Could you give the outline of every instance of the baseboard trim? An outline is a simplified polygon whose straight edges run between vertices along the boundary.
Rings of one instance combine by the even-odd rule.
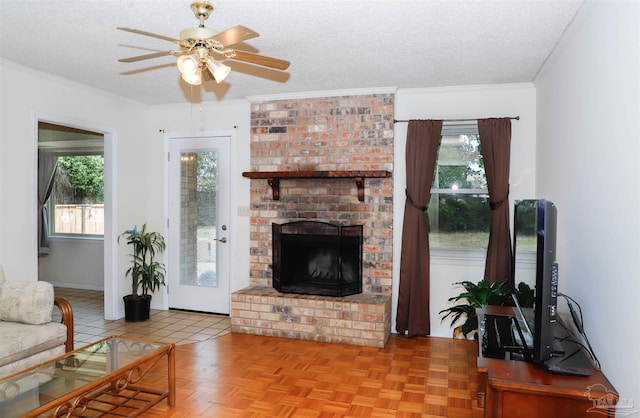
[[[69,283],[61,282],[47,281],[50,283],[55,287],[75,289],[90,290],[100,291],[104,291],[104,287],[103,286],[87,284],[77,283]]]

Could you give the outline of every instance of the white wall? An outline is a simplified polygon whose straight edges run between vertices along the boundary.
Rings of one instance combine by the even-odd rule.
[[[104,245],[102,239],[84,238],[74,238],[52,237],[49,242],[50,252],[48,256],[38,258],[38,280],[50,282],[57,287],[63,287],[96,290],[104,290]]]
[[[560,269],[560,290],[576,299],[583,308],[585,328],[605,373],[623,398],[635,403],[633,417],[640,414],[640,336],[638,332],[640,317],[640,107],[640,2],[587,1],[536,79],[538,126],[537,192],[555,202],[558,208],[558,257]],[[621,410],[617,416],[625,416]]]
[[[145,128],[148,124],[147,106],[72,82],[28,69],[0,59],[0,188],[2,199],[0,211],[0,261],[8,278],[37,280],[37,237],[36,206],[37,118],[43,116],[72,126],[89,127],[105,133],[105,158],[112,158],[117,168],[116,173],[105,167],[106,174],[115,180],[113,217],[115,222],[111,233],[106,232],[112,245],[106,251],[114,253],[113,262],[105,266],[105,271],[116,277],[115,287],[107,279],[104,290],[115,293],[105,311],[115,315],[123,310],[121,296],[127,294],[129,289],[128,281],[123,277],[126,269],[125,247],[115,245],[115,234],[146,215],[146,205],[131,203],[147,201],[147,138]],[[106,149],[109,143],[114,143],[112,148]]]
[[[512,209],[514,200],[535,197],[536,95],[534,86],[530,83],[516,84],[418,89],[402,89],[398,91],[395,100],[395,119],[474,119],[492,117],[520,116],[520,121],[512,121],[511,169],[510,176],[510,203]],[[452,332],[449,322],[442,322],[437,312],[450,306],[447,302],[447,298],[459,294],[462,289],[452,283],[466,280],[477,282],[483,278],[486,252],[482,251],[460,253],[432,251],[430,284],[431,288],[430,301],[431,335],[450,337]],[[394,255],[392,330],[395,330],[395,318],[397,306],[397,293],[399,282],[399,267],[404,203],[405,199],[406,177],[405,151],[407,123],[396,123],[394,131],[395,151],[394,174]]]
[[[165,162],[164,137],[172,133],[232,132],[234,139],[231,147],[232,165],[231,237],[233,274],[231,291],[246,287],[249,283],[249,217],[237,215],[239,206],[249,206],[249,180],[242,177],[240,172],[249,170],[250,103],[245,100],[199,105],[184,104],[151,107],[23,67],[7,61],[0,61],[0,188],[3,203],[0,208],[0,262],[9,278],[37,280],[39,273],[41,278],[62,285],[87,288],[103,288],[98,278],[90,275],[83,284],[79,276],[84,271],[97,272],[105,267],[97,243],[89,243],[84,247],[99,258],[86,257],[74,258],[67,277],[56,277],[54,258],[38,260],[36,248],[37,237],[36,208],[37,119],[39,115],[81,127],[104,128],[114,142],[115,180],[114,211],[115,223],[111,232],[113,257],[112,274],[105,281],[108,317],[116,318],[124,316],[121,296],[130,293],[130,280],[123,275],[129,264],[128,250],[124,244],[117,245],[116,237],[124,230],[145,222],[154,230],[165,230],[164,174]],[[75,243],[54,240],[52,250],[73,257]],[[165,289],[153,299],[153,308],[166,307]]]
[[[249,216],[238,216],[238,207],[249,207],[249,179],[242,177],[241,172],[250,170],[250,104],[246,99],[221,103],[206,103],[202,105],[184,104],[156,106],[150,108],[148,159],[149,198],[147,204],[148,220],[157,225],[166,225],[164,218],[167,214],[165,206],[166,192],[164,174],[166,157],[165,136],[176,134],[195,134],[223,132],[232,134],[231,151],[231,202],[229,202],[231,218],[229,229],[229,244],[231,248],[231,276],[230,291],[234,291],[249,286]],[[163,299],[153,298],[167,308],[166,288],[162,295]]]

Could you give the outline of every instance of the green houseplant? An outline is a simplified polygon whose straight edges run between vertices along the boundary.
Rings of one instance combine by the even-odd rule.
[[[534,290],[529,287],[526,283],[522,282],[515,288],[510,288],[506,286],[506,282],[500,282],[490,283],[484,279],[476,283],[466,281],[454,283],[463,287],[464,291],[458,295],[448,299],[448,302],[456,303],[464,300],[465,303],[460,303],[439,312],[442,316],[443,321],[450,316],[452,325],[460,319],[464,317],[466,321],[461,325],[455,327],[453,331],[453,336],[456,337],[461,334],[466,338],[470,333],[477,338],[478,320],[475,309],[480,308],[484,305],[513,305],[511,294],[514,293],[522,307],[532,307],[534,300]]]
[[[122,237],[127,240],[127,245],[131,245],[133,249],[131,256],[132,265],[126,270],[125,275],[131,277],[132,283],[132,293],[123,297],[125,305],[125,320],[133,322],[143,321],[149,319],[151,296],[150,292],[153,292],[165,284],[165,268],[164,264],[155,260],[155,256],[163,253],[166,247],[164,238],[159,232],[147,231],[146,223],[139,229],[135,225],[133,229],[124,231],[118,238],[118,243]]]

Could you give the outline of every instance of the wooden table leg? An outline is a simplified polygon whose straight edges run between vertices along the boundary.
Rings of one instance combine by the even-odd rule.
[[[168,353],[168,388],[169,392],[168,397],[168,405],[171,407],[175,406],[175,345],[171,343],[171,347]]]

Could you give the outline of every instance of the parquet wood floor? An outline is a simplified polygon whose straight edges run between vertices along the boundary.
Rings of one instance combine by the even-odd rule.
[[[473,418],[482,416],[482,411],[475,407],[478,382],[476,366],[477,342],[442,338],[409,338],[393,335],[386,347],[382,349],[332,344],[232,333],[214,339],[176,347],[176,407],[170,408],[163,401],[144,416],[154,417],[297,417],[301,418],[330,417],[424,417]],[[150,379],[160,387],[166,387],[166,364],[156,366]]]

